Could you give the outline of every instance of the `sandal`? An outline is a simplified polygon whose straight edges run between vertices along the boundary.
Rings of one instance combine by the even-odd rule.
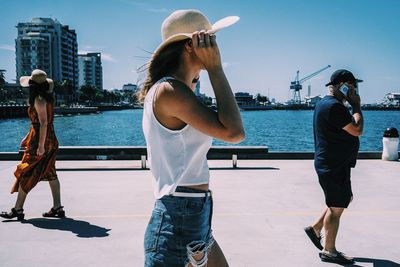
[[[65,216],[65,211],[62,209],[65,207],[61,206],[57,208],[56,209],[52,208],[51,208],[49,212],[46,212],[41,215],[44,217],[53,217],[64,218]]]
[[[25,214],[23,213],[24,209],[22,209],[16,210],[14,207],[13,209],[12,207],[11,212],[7,213],[8,212],[2,212],[0,215],[0,217],[7,219],[11,219],[17,217],[17,220],[24,220],[24,218]]]

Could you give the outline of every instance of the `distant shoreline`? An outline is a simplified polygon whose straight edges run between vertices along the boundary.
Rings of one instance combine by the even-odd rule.
[[[99,106],[81,107],[55,107],[55,115],[68,115],[81,114],[79,115],[87,114],[91,114],[98,113],[103,111],[122,110],[131,109],[135,109],[138,107],[132,106],[108,105],[97,105]],[[0,119],[21,118],[28,117],[28,111],[27,113],[28,105],[10,105],[8,106],[0,106]]]
[[[314,110],[316,106],[298,105],[280,105],[276,106],[264,106],[256,107],[258,106],[250,107],[240,107],[241,111],[253,111],[280,110]],[[370,105],[366,104],[368,105],[362,105],[362,110],[385,111],[400,111],[400,106],[382,106]]]

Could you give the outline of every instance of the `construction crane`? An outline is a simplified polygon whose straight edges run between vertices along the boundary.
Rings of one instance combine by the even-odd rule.
[[[327,69],[331,67],[331,65],[327,65],[327,66],[305,77],[301,79],[299,79],[299,69],[297,72],[295,80],[291,82],[290,86],[290,90],[293,90],[292,98],[291,103],[296,104],[301,104],[301,100],[300,91],[302,88],[302,83],[308,80],[322,72]]]

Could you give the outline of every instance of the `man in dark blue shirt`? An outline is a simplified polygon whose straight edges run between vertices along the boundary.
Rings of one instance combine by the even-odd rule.
[[[316,247],[323,251],[319,254],[322,261],[332,262],[342,264],[350,264],[355,263],[353,259],[336,250],[335,243],[339,225],[340,218],[345,208],[347,208],[353,197],[350,178],[350,168],[355,167],[359,146],[359,141],[358,136],[362,135],[363,127],[363,117],[361,111],[360,98],[357,92],[357,83],[363,81],[355,78],[353,74],[349,71],[341,69],[334,72],[331,77],[331,81],[325,86],[329,86],[328,93],[317,105],[314,112],[314,133],[315,151],[314,166],[319,178],[319,182],[324,192],[327,207],[320,218],[314,225],[305,228],[306,233]],[[325,230],[325,246],[323,247],[321,243],[321,231],[323,227]],[[345,100],[352,106],[352,115],[344,104]]]

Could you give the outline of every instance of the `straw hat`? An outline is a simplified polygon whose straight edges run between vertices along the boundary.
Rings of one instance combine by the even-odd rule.
[[[29,80],[31,80],[39,84],[41,84],[47,81],[49,85],[49,91],[52,91],[54,87],[54,83],[52,79],[47,78],[47,73],[39,69],[36,69],[32,71],[31,76],[21,76],[20,79],[20,85],[24,87],[29,87]]]
[[[153,56],[158,54],[164,47],[171,43],[187,39],[192,37],[193,32],[198,31],[205,30],[211,33],[214,33],[222,29],[232,25],[237,22],[240,18],[237,16],[229,16],[222,19],[211,25],[207,18],[200,11],[196,10],[177,10],[167,17],[162,24],[161,29],[162,43],[158,47],[153,54]]]

